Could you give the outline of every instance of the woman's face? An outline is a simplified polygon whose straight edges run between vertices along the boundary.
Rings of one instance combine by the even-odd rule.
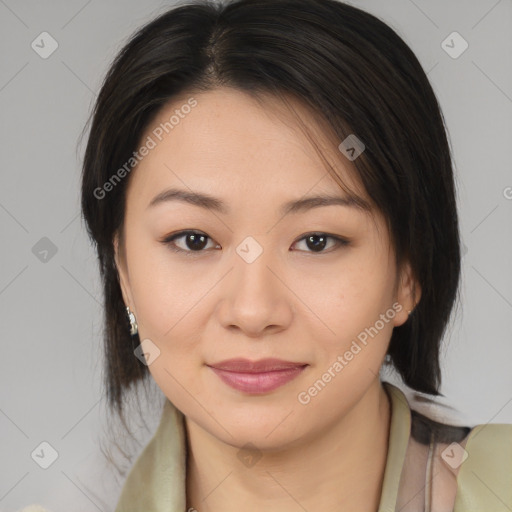
[[[162,109],[141,140],[149,149],[131,174],[126,201],[124,240],[117,257],[124,299],[135,314],[151,374],[168,399],[192,421],[217,438],[239,447],[249,441],[259,447],[280,447],[313,436],[338,421],[378,383],[378,374],[394,327],[403,324],[411,307],[412,280],[407,269],[398,277],[386,226],[379,213],[373,222],[367,211],[351,205],[335,204],[284,211],[284,204],[318,195],[345,196],[297,124],[271,99],[264,108],[244,93],[231,89],[219,89],[193,96],[197,104],[185,96]],[[270,357],[307,366],[289,373],[293,378],[272,389],[265,387],[278,373],[236,379],[238,387],[232,387],[210,366],[236,357],[255,361]],[[323,139],[323,151],[353,190],[369,200],[353,178],[353,164],[332,144]],[[177,196],[152,202],[171,187],[189,195],[206,194],[218,202],[184,201]],[[176,237],[173,242],[168,239],[184,230],[195,232]],[[305,120],[308,113],[295,103]]]

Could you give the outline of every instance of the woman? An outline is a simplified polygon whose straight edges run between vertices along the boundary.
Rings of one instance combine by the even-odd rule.
[[[367,12],[334,0],[243,0],[221,3],[203,1],[175,7],[140,29],[118,55],[107,75],[95,105],[83,166],[82,207],[90,236],[96,244],[105,294],[108,403],[121,415],[130,386],[152,377],[166,397],[159,428],[132,468],[119,500],[116,512],[147,511],[293,510],[426,511],[510,510],[512,506],[512,425],[481,425],[472,429],[445,425],[412,411],[400,389],[380,379],[379,370],[388,361],[411,389],[434,396],[440,395],[439,347],[457,297],[460,274],[460,243],[451,155],[441,111],[425,73],[411,50],[391,28]]]

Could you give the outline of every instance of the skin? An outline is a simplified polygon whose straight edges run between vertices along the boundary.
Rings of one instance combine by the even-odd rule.
[[[149,338],[161,352],[148,369],[165,395],[185,415],[189,458],[187,466],[187,505],[201,512],[335,510],[377,511],[388,447],[390,401],[378,377],[394,327],[404,323],[420,292],[407,264],[399,274],[384,219],[377,213],[375,223],[365,211],[345,206],[326,206],[282,217],[277,212],[282,203],[318,193],[343,195],[291,113],[270,96],[262,106],[244,92],[221,88],[193,95],[198,103],[131,172],[126,201],[124,236],[115,238],[116,258],[124,300],[136,316],[141,340]],[[256,359],[273,357],[309,365],[298,377],[275,390],[259,396],[228,388],[206,364],[237,357]],[[351,361],[305,406],[296,399],[299,393],[308,390],[349,347],[358,334],[374,324],[396,302],[402,307]],[[293,103],[343,180],[363,198],[369,199],[355,177],[353,163],[343,156],[326,130],[317,125],[303,105]],[[208,193],[225,201],[231,211],[226,214],[176,201],[147,208],[153,197],[171,186]],[[184,236],[173,242],[191,255],[175,252],[160,241],[167,235],[190,229],[209,236],[202,253]],[[337,246],[331,238],[321,253],[303,238],[314,231],[349,238],[349,246]],[[235,251],[248,235],[256,239],[264,252],[250,264]],[[190,96],[184,96],[163,107],[144,135],[143,141],[160,122],[165,122]],[[257,464],[245,465],[237,455],[248,442],[256,448]]]

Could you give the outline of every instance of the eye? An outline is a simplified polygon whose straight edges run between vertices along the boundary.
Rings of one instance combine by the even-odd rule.
[[[179,232],[173,235],[169,236],[162,240],[162,244],[169,246],[170,249],[176,252],[187,253],[196,253],[201,252],[207,244],[206,242],[210,237],[201,232],[190,230]],[[183,239],[184,248],[178,246],[175,241],[181,239]]]
[[[203,250],[207,245],[207,240],[211,238],[202,232],[190,230],[186,230],[171,235],[164,238],[161,242],[175,252],[186,253],[187,256],[196,253],[204,252]],[[328,252],[332,252],[332,250],[324,251],[329,239],[334,242],[330,247],[335,249],[342,246],[346,246],[350,244],[349,240],[333,235],[321,232],[308,234],[295,242],[294,245],[305,240],[306,247],[313,250],[305,252],[319,253]],[[183,238],[181,247],[175,242]]]
[[[334,247],[334,250],[342,246],[346,246],[350,244],[349,240],[336,236],[327,234],[327,233],[318,232],[316,233],[311,233],[299,239],[296,243],[300,242],[305,241],[306,247],[314,249],[311,251],[307,251],[305,252],[322,253],[328,252],[333,252],[332,250],[326,251],[322,250],[327,246],[327,240],[330,239],[334,241],[330,248]]]

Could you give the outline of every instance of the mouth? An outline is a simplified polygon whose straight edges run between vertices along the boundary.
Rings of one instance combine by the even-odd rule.
[[[223,382],[232,388],[243,392],[255,394],[267,393],[276,389],[291,381],[303,372],[308,365],[307,363],[301,363],[286,361],[275,359],[267,359],[256,361],[252,361],[244,359],[232,359],[209,365],[207,365]]]

